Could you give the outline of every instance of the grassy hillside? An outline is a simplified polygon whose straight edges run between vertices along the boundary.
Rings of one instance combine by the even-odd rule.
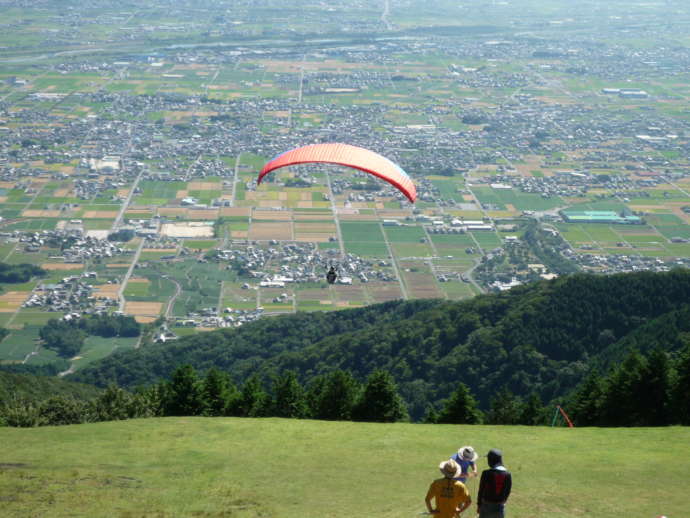
[[[97,397],[102,390],[94,386],[81,383],[68,382],[58,378],[25,374],[20,374],[0,371],[0,401],[14,397],[21,399],[32,400],[42,400],[54,395],[72,396],[78,399],[89,399]]]
[[[414,517],[424,510],[423,499],[430,480],[439,477],[437,464],[464,444],[471,444],[483,452],[492,446],[504,448],[506,464],[513,472],[514,492],[510,502],[510,518],[530,517],[647,518],[663,514],[676,518],[687,514],[686,481],[690,475],[686,457],[690,436],[689,428],[609,429],[583,429],[394,424],[365,424],[269,419],[204,418],[166,418],[33,429],[0,429],[0,491],[4,516],[172,517],[211,516],[298,518],[376,517],[385,518]],[[476,481],[470,482],[470,491],[476,495]],[[474,516],[475,506],[466,515]]]

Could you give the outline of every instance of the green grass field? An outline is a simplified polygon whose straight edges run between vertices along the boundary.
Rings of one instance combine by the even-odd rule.
[[[686,515],[686,482],[690,469],[685,459],[690,429],[677,427],[650,429],[584,429],[401,424],[366,424],[268,419],[207,418],[167,418],[32,429],[0,428],[0,493],[3,497],[3,517],[41,516],[64,517],[154,516],[158,517],[215,516],[296,518],[339,517],[414,517],[424,510],[424,497],[429,483],[440,476],[437,465],[466,443],[485,453],[491,447],[502,447],[506,464],[513,474],[513,493],[508,504],[509,516],[516,518],[557,517],[678,517]],[[477,480],[468,483],[472,498],[476,497]],[[479,471],[486,467],[484,459],[479,460]],[[475,506],[465,515],[474,516]]]

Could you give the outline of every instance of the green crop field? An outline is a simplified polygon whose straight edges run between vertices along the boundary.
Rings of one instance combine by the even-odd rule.
[[[468,247],[474,247],[477,245],[470,234],[451,234],[449,235],[435,234],[431,236],[431,240],[438,249],[453,249],[456,251]]]
[[[397,227],[393,226],[384,226],[384,230],[389,240],[393,243],[419,243],[421,239],[426,239],[426,234],[421,226],[401,226]]]
[[[473,236],[482,248],[489,249],[497,247],[501,245],[501,240],[495,232],[482,231],[472,232]]]
[[[387,257],[388,251],[381,230],[381,226],[377,223],[363,222],[341,222],[341,229],[346,248],[348,252],[367,257]]]
[[[677,461],[685,457],[690,437],[689,428],[608,429],[397,424],[366,424],[269,419],[209,418],[167,418],[31,429],[0,428],[0,492],[3,496],[3,516],[101,517],[122,516],[216,516],[302,518],[368,516],[385,518],[414,517],[424,510],[424,497],[430,481],[440,477],[437,465],[466,443],[483,453],[493,446],[503,449],[506,466],[513,472],[513,491],[508,504],[509,516],[517,518],[561,517],[576,518],[683,516],[687,507],[685,483],[690,473],[687,463]],[[468,482],[471,497],[476,498],[477,481]],[[479,459],[479,471],[486,467],[484,459]],[[474,505],[467,516],[474,516]]]
[[[432,179],[432,184],[438,189],[441,196],[446,199],[450,199],[461,203],[463,200],[462,194],[457,190],[463,187],[464,183],[462,179],[454,180],[456,179]]]
[[[135,282],[129,281],[124,291],[124,296],[130,300],[135,300],[131,297],[146,297],[149,293],[149,283],[145,282]]]
[[[547,210],[567,205],[560,197],[544,198],[538,194],[528,193],[524,193],[514,189],[494,189],[487,187],[474,187],[473,191],[479,200],[483,203],[490,203],[495,204],[503,208],[507,205],[511,205],[518,210]]]
[[[3,339],[0,343],[0,361],[19,362],[23,361],[29,354],[37,348],[38,331],[38,327],[34,326],[25,326],[21,329],[11,330],[10,334]]]
[[[83,367],[89,363],[107,356],[118,350],[132,349],[139,339],[135,337],[131,338],[116,337],[112,338],[104,338],[96,336],[88,336],[85,340],[84,345],[76,360],[72,362],[73,366],[77,369]]]

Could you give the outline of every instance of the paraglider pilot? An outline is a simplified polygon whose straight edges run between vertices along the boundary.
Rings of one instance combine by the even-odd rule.
[[[337,274],[334,266],[331,266],[326,276],[326,279],[329,284],[334,284],[337,278]]]

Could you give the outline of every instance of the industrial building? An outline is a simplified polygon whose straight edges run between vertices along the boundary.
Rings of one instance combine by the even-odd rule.
[[[567,223],[596,223],[619,224],[644,224],[644,220],[638,216],[633,215],[630,211],[625,210],[620,213],[613,211],[599,211],[595,210],[585,211],[578,211],[567,210],[559,212]]]

